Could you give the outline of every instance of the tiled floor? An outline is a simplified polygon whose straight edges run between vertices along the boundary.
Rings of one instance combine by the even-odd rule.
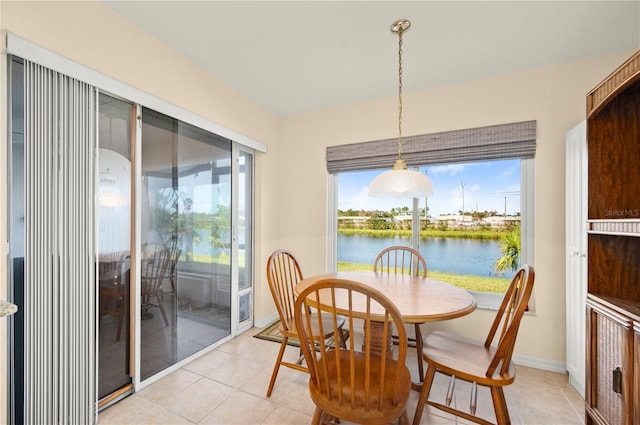
[[[307,393],[308,375],[285,367],[281,368],[271,398],[265,396],[279,344],[252,337],[260,330],[253,329],[201,357],[168,376],[101,412],[98,421],[100,425],[121,424],[309,424],[315,407]],[[584,400],[568,383],[568,376],[524,367],[518,367],[516,381],[505,389],[512,424],[568,425],[584,423]],[[468,423],[427,406],[421,424],[450,425],[456,423]],[[480,387],[478,394],[478,413],[494,421],[490,395]],[[455,403],[463,407],[469,403],[469,389],[460,381],[456,386]],[[418,393],[413,391],[408,406],[409,420],[413,420]],[[437,391],[443,395],[446,390],[447,378],[437,377]],[[286,355],[293,359],[297,356],[297,348],[289,347]],[[410,350],[414,357],[408,360],[409,366],[415,368],[415,350]]]

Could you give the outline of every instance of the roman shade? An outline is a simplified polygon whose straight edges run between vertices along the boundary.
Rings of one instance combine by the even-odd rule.
[[[404,137],[402,143],[402,156],[408,166],[417,166],[518,158],[529,159],[535,157],[536,143],[536,120],[520,122]],[[397,138],[326,147],[327,170],[331,173],[370,169],[391,168],[398,155]]]

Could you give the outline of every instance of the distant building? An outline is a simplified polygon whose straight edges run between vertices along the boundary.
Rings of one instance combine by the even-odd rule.
[[[483,221],[491,225],[491,227],[502,227],[520,222],[521,218],[520,216],[509,216],[503,217],[505,216],[493,216],[484,218]]]
[[[520,222],[520,216],[495,216],[486,217],[479,221],[474,219],[471,215],[466,214],[463,216],[459,214],[442,214],[432,220],[436,226],[445,224],[449,227],[466,227],[489,226],[493,228],[501,228],[511,224]]]
[[[468,228],[479,227],[504,228],[505,226],[520,222],[520,216],[494,216],[486,217],[479,221],[474,219],[471,215],[467,214],[463,216],[459,214],[442,214],[436,217],[427,217],[435,226],[445,225],[448,227]],[[339,227],[367,228],[367,221],[372,218],[368,216],[338,216],[337,218]],[[398,215],[391,218],[379,218],[387,221],[391,221],[395,223],[397,229],[411,229],[412,215],[404,215]],[[420,215],[419,220],[424,223],[425,217]],[[350,226],[345,225],[350,222]]]

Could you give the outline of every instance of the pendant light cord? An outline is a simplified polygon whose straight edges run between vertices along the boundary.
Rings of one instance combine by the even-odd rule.
[[[376,176],[369,186],[369,196],[376,197],[409,198],[420,198],[433,194],[433,185],[427,176],[414,169],[409,170],[406,163],[402,158],[402,115],[403,111],[402,92],[403,88],[402,77],[403,72],[402,63],[403,34],[410,28],[411,22],[407,19],[399,19],[392,24],[390,29],[393,34],[399,36],[398,54],[398,157],[395,161],[391,170],[380,174]],[[420,226],[415,225],[416,229]]]
[[[399,41],[398,53],[399,63],[398,82],[399,80],[398,88],[399,86],[398,95],[398,155],[399,159],[402,159],[402,114],[403,110],[402,95],[402,55],[403,35],[404,29],[400,28],[398,31]]]

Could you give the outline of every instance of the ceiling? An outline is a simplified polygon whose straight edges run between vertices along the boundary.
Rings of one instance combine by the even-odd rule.
[[[350,1],[102,1],[123,17],[209,71],[235,89],[281,117],[356,102],[397,95],[398,73],[398,38],[388,30],[395,19],[408,18],[413,24],[404,36],[403,55],[403,91],[409,92],[515,72],[588,57],[640,48],[640,1]]]

